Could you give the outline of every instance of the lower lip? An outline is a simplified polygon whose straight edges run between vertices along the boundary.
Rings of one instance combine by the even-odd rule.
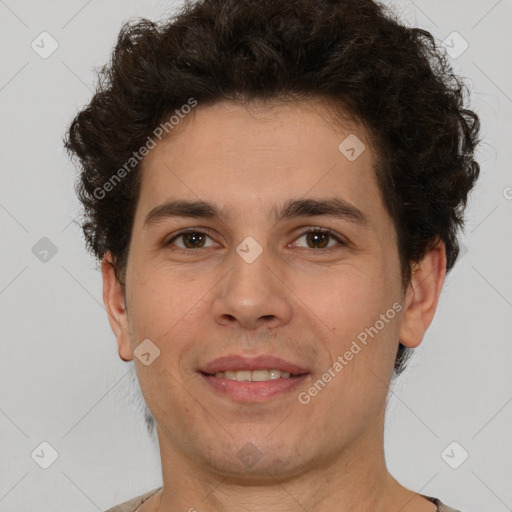
[[[200,373],[206,382],[216,391],[228,396],[235,401],[244,402],[262,402],[291,392],[303,384],[308,375],[307,373],[296,377],[282,378],[261,382],[239,381],[207,375]]]

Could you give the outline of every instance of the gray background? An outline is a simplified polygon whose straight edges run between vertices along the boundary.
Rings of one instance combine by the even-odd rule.
[[[90,100],[95,68],[107,62],[122,23],[135,15],[157,19],[174,4],[164,1],[122,0],[60,0],[56,1],[0,0],[0,134],[2,162],[0,197],[1,254],[0,277],[0,323],[2,334],[0,367],[0,512],[37,511],[41,512],[102,510],[161,484],[158,448],[145,431],[142,408],[131,400],[138,395],[130,375],[131,363],[121,362],[102,302],[101,276],[92,258],[86,254],[79,229],[73,222],[80,210],[73,189],[75,173],[63,150],[61,139],[75,112]],[[512,511],[512,271],[512,175],[510,168],[512,145],[512,73],[510,68],[512,0],[417,0],[392,3],[407,22],[430,30],[441,41],[456,31],[470,44],[466,51],[452,61],[456,71],[466,77],[473,94],[473,106],[482,118],[484,142],[480,149],[481,179],[469,205],[467,227],[462,239],[467,250],[447,280],[436,317],[405,373],[391,388],[386,434],[386,454],[391,473],[406,486],[468,512]],[[45,60],[30,45],[44,30],[50,33],[60,47]],[[49,469],[42,469],[30,455],[46,440],[59,454]],[[460,460],[462,449],[444,451],[455,440],[470,456],[457,470],[446,463]],[[50,245],[45,236],[58,252],[41,252]],[[463,47],[451,37],[454,52]]]

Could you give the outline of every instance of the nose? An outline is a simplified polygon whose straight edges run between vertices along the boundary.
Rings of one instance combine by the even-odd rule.
[[[213,305],[213,312],[216,322],[224,326],[239,327],[252,330],[262,327],[273,328],[285,325],[290,321],[293,312],[290,289],[280,274],[277,263],[272,264],[270,255],[264,250],[258,258],[250,263],[246,261],[235,252],[231,257],[232,269],[221,282],[217,290]]]

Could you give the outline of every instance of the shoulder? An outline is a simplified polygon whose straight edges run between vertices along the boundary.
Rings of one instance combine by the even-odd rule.
[[[430,497],[427,498],[434,503],[438,508],[437,507],[437,512],[462,512],[446,505],[442,503],[439,499]]]
[[[145,501],[149,499],[150,497],[161,489],[161,486],[137,497],[131,499],[125,502],[107,510],[106,512],[135,512],[138,507]],[[444,504],[437,498],[428,497],[428,499],[434,503],[438,508],[437,512],[461,512]]]
[[[150,497],[161,489],[160,487],[141,495],[107,510],[106,512],[135,512],[138,507],[145,501],[149,499]]]

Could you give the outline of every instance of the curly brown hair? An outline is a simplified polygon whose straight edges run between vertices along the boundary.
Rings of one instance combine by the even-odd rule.
[[[410,282],[413,267],[439,239],[446,245],[447,271],[451,271],[459,252],[457,233],[463,226],[467,198],[479,175],[479,166],[474,157],[479,135],[479,117],[467,107],[468,91],[462,79],[455,75],[442,48],[428,31],[406,27],[381,5],[371,0],[297,0],[289,3],[270,0],[203,0],[186,2],[178,13],[159,23],[143,19],[128,21],[121,29],[110,63],[99,70],[94,98],[72,121],[63,143],[81,171],[75,188],[83,207],[82,227],[88,248],[99,260],[110,250],[120,283],[126,266],[134,215],[140,188],[140,163],[99,198],[97,190],[108,190],[104,185],[146,142],[151,132],[192,98],[202,106],[225,100],[240,102],[326,98],[334,112],[349,113],[368,130],[379,160],[375,172],[383,200],[396,228],[404,289]],[[410,351],[400,343],[395,364],[395,376],[402,371]]]

